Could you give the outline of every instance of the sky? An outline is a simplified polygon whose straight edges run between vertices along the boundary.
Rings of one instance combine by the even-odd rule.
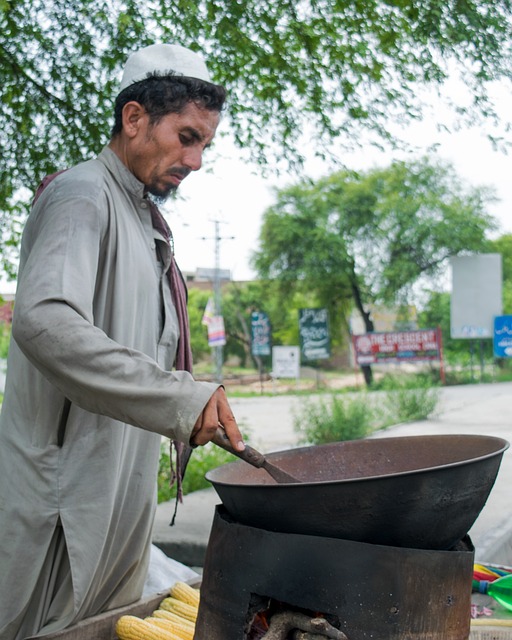
[[[282,188],[297,181],[297,175],[287,175],[262,177],[259,168],[242,160],[241,155],[228,137],[216,141],[215,148],[222,156],[211,163],[206,155],[204,168],[186,178],[180,189],[180,199],[166,204],[166,217],[173,230],[177,261],[183,271],[193,271],[197,268],[215,268],[215,220],[219,220],[219,267],[230,271],[233,279],[244,280],[255,278],[255,274],[250,265],[250,255],[257,247],[263,212],[274,202],[273,188]],[[341,157],[347,168],[359,170],[388,166],[394,159],[419,158],[435,143],[437,158],[452,163],[456,172],[468,187],[491,186],[501,202],[489,206],[489,213],[499,220],[501,233],[512,232],[512,151],[509,155],[494,149],[487,136],[488,130],[480,126],[451,133],[438,131],[434,123],[443,109],[434,99],[432,111],[422,121],[399,133],[411,145],[408,150],[400,152],[380,152],[368,145]],[[512,113],[512,97],[506,87],[498,85],[493,89],[494,106],[505,122]],[[308,174],[316,178],[329,174],[330,168],[326,163],[313,158],[314,142],[310,142],[310,154],[306,148]],[[493,133],[504,133],[512,142],[512,134],[506,134],[504,126]]]

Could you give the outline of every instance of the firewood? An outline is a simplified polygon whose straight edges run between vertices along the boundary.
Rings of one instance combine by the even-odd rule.
[[[287,611],[274,614],[270,620],[269,628],[267,632],[261,640],[286,640],[289,633],[296,630],[315,635],[311,640],[315,640],[317,636],[321,638],[327,638],[333,640],[348,640],[347,636],[342,632],[331,625],[323,618],[311,618],[310,616],[297,612]]]

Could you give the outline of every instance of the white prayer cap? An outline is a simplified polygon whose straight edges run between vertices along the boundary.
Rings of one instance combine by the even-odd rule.
[[[131,54],[126,62],[120,86],[120,92],[131,85],[147,78],[148,74],[155,74],[163,76],[168,74],[189,77],[211,82],[210,76],[204,61],[199,55],[191,50],[179,45],[163,44],[153,44]]]

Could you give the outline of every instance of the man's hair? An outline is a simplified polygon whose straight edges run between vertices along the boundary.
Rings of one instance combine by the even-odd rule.
[[[125,105],[131,101],[138,102],[145,109],[149,116],[151,125],[157,124],[164,116],[170,113],[181,113],[188,103],[193,102],[199,107],[212,111],[222,111],[226,98],[226,89],[222,86],[194,78],[172,75],[161,76],[153,75],[129,86],[117,96],[114,109],[114,124],[111,132],[113,137],[122,131],[122,112]]]

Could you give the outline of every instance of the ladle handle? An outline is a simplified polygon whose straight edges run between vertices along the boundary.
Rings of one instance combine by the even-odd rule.
[[[218,446],[248,463],[257,468],[261,468],[266,461],[264,455],[246,444],[244,451],[238,451],[232,448],[227,435],[222,427],[219,426],[212,441]]]

